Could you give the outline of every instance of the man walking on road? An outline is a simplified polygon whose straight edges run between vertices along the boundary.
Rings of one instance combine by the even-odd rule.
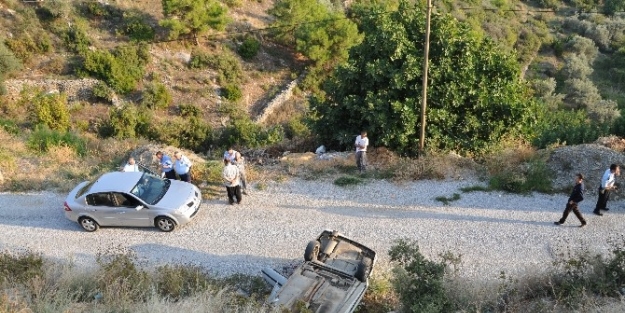
[[[583,194],[585,190],[583,182],[583,176],[581,173],[576,175],[575,181],[575,185],[569,198],[567,202],[566,207],[563,213],[562,218],[558,221],[554,222],[555,225],[563,225],[571,211],[574,213],[581,223],[580,227],[584,227],[587,223],[581,214],[578,207],[579,202],[583,201]]]
[[[361,131],[361,134],[357,136],[355,141],[356,153],[356,163],[359,170],[361,174],[366,171],[367,162],[366,153],[369,142],[366,131]]]
[[[615,181],[615,177],[620,175],[620,167],[616,164],[611,164],[610,168],[605,171],[602,178],[601,183],[599,190],[599,194],[596,206],[593,213],[597,215],[602,216],[601,210],[608,211],[607,204],[610,194],[612,190],[616,189]]]

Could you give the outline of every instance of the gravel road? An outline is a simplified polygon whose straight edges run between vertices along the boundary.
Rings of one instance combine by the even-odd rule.
[[[376,250],[380,258],[374,272],[383,273],[389,269],[387,253],[394,241],[400,238],[416,239],[425,256],[433,258],[446,251],[461,255],[460,275],[472,279],[495,280],[503,270],[508,275],[522,275],[525,270],[536,272],[548,268],[556,254],[584,246],[598,252],[607,252],[610,246],[608,240],[622,233],[625,225],[623,202],[610,202],[611,210],[601,218],[592,214],[596,197],[589,197],[580,205],[589,225],[580,229],[573,214],[564,226],[552,225],[559,218],[567,198],[566,194],[525,196],[494,192],[461,193],[460,187],[477,185],[476,181],[422,181],[397,185],[386,181],[372,181],[365,185],[347,188],[335,186],[331,181],[314,181],[292,180],[287,182],[270,184],[265,191],[254,190],[239,206],[226,206],[225,191],[222,199],[205,201],[198,216],[189,224],[168,234],[149,228],[104,228],[89,234],[64,217],[62,206],[65,195],[44,192],[20,194],[0,193],[0,223],[2,227],[0,249],[13,251],[28,250],[41,253],[50,259],[72,261],[78,265],[93,266],[97,254],[120,249],[133,249],[140,261],[148,266],[175,263],[200,265],[218,276],[236,273],[256,274],[265,266],[277,268],[303,258],[305,245],[324,229],[334,229]],[[433,198],[439,196],[450,197],[457,192],[462,197],[446,206]]]

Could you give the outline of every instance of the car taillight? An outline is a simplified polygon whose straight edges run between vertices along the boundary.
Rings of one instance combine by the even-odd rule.
[[[70,207],[68,206],[67,202],[64,202],[64,210],[67,211],[72,211]]]

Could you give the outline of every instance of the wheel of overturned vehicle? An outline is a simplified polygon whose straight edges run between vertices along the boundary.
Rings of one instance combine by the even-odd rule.
[[[355,275],[354,273],[355,278],[362,282],[366,282],[368,276],[371,268],[370,269],[370,264],[367,264],[364,260],[359,263]]]
[[[88,217],[82,217],[79,219],[79,223],[84,230],[88,232],[93,232],[99,229],[99,226],[96,221]]]
[[[170,232],[174,230],[176,225],[174,221],[170,218],[166,217],[157,217],[155,223],[156,225],[161,231],[166,232]]]
[[[314,240],[309,242],[305,250],[304,257],[305,261],[308,261],[317,260],[320,249],[321,244],[318,240]]]

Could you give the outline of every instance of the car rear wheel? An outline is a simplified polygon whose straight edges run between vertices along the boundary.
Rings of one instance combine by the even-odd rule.
[[[309,242],[305,250],[304,257],[305,261],[317,260],[320,249],[321,242],[314,240]]]
[[[96,221],[88,217],[83,217],[79,219],[79,223],[84,230],[88,232],[93,232],[99,229],[99,226]]]
[[[170,218],[166,217],[157,217],[155,223],[156,225],[161,231],[166,232],[170,232],[174,230],[176,225],[174,221]]]
[[[359,263],[355,275],[354,273],[355,278],[362,282],[366,282],[368,276],[371,269],[371,265],[370,262],[367,262],[364,260]]]

